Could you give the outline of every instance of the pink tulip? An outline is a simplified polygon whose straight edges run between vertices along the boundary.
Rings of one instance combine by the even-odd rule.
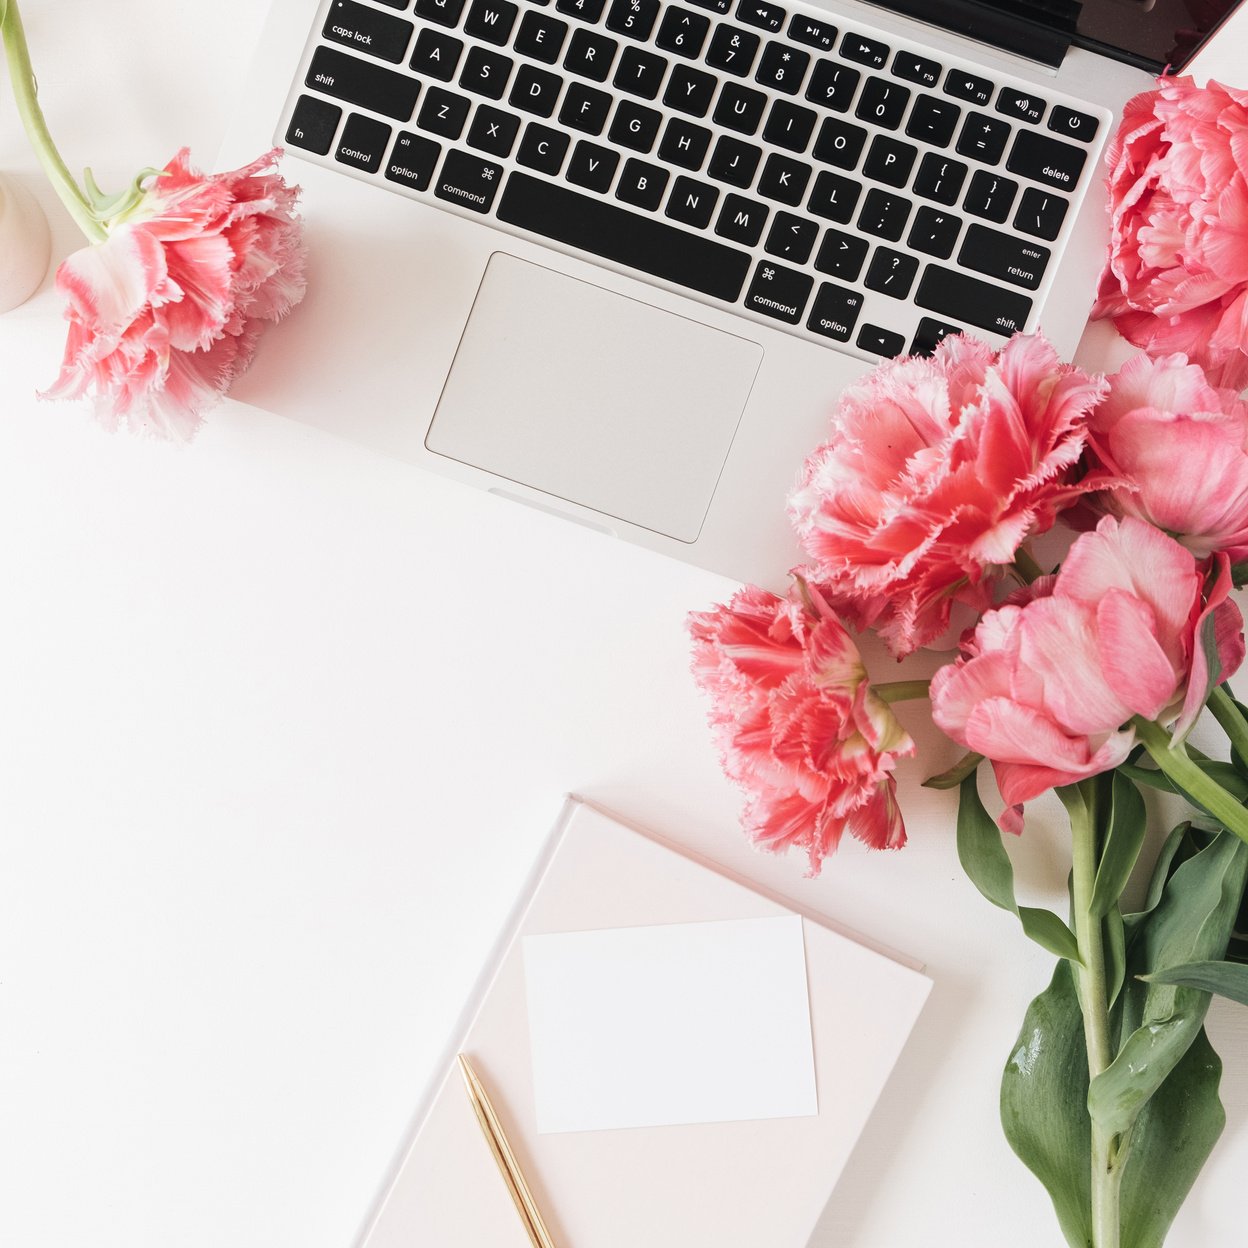
[[[106,240],[70,255],[57,272],[57,285],[68,301],[69,334],[60,375],[44,398],[94,397],[98,418],[110,429],[127,420],[131,427],[187,440],[199,426],[202,410],[222,394],[250,362],[263,327],[281,318],[305,293],[304,254],[294,208],[298,192],[271,170],[279,153],[272,152],[242,169],[207,177],[191,169],[184,148],[149,186],[139,204],[111,227]]]
[[[812,565],[803,573],[823,587],[833,604],[859,628],[876,627],[898,658],[942,638],[950,628],[955,603],[979,612],[992,605],[992,588],[1027,536],[1048,530],[1057,514],[1094,483],[1073,483],[1072,470],[1084,449],[1087,413],[1104,392],[1104,384],[1063,363],[1043,337],[1017,335],[999,352],[980,340],[963,336],[945,338],[931,358],[908,358],[887,364],[845,391],[832,417],[833,437],[808,458],[788,510]]]
[[[1137,516],[1172,534],[1199,558],[1223,550],[1234,563],[1248,558],[1248,405],[1231,391],[1212,388],[1201,369],[1179,354],[1152,360],[1140,354],[1109,379],[1109,396],[1089,417],[1093,455],[1125,484],[1093,497],[1094,506],[1115,514]]]
[[[1212,384],[1240,390],[1248,383],[1248,94],[1213,82],[1201,89],[1189,78],[1161,77],[1155,90],[1136,97],[1126,105],[1119,131],[1107,155],[1111,234],[1108,263],[1102,277],[1095,315],[1112,318],[1122,336],[1154,355],[1182,352],[1205,368]]]
[[[1119,765],[1134,746],[1133,716],[1175,724],[1175,734],[1184,734],[1199,713],[1210,688],[1231,676],[1245,657],[1241,615],[1228,596],[1231,588],[1226,556],[1217,558],[1210,588],[1192,553],[1139,518],[1106,518],[1075,542],[1057,578],[1032,587],[1031,599],[986,613],[958,661],[939,670],[932,682],[933,719],[954,741],[991,759],[1006,807],[1001,826],[1021,830],[1021,804],[1051,787],[1068,785]]]
[[[741,822],[754,842],[775,852],[796,844],[806,850],[813,876],[846,832],[874,848],[899,848],[906,840],[892,774],[897,758],[914,753],[914,745],[887,705],[872,692],[859,653],[848,633],[815,590],[806,590],[804,601],[782,598],[750,586],[739,591],[728,605],[689,618],[694,644],[694,676],[712,701],[710,721],[723,757],[725,772],[749,794]]]

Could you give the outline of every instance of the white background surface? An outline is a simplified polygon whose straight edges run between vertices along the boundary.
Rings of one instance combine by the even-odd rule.
[[[923,728],[922,709],[902,710],[924,749],[900,774],[912,845],[901,854],[871,856],[849,845],[815,882],[801,879],[802,861],[755,855],[736,832],[737,795],[720,776],[689,674],[684,614],[729,596],[731,583],[369,454],[285,420],[226,404],[190,450],[101,433],[79,407],[37,404],[32,392],[53,378],[62,338],[59,301],[49,288],[0,322],[0,1139],[0,1243],[28,1248],[351,1247],[405,1131],[425,1077],[409,1056],[422,1037],[420,1004],[404,986],[414,959],[445,960],[449,977],[481,961],[498,921],[469,916],[444,950],[413,949],[413,913],[437,883],[433,850],[451,840],[475,854],[481,916],[499,916],[569,790],[576,790],[926,961],[936,989],[830,1206],[815,1248],[1048,1247],[1060,1242],[1045,1195],[1004,1145],[996,1115],[997,1078],[1029,999],[1047,983],[1050,962],[964,881],[953,850],[953,799],[917,787],[955,753]],[[210,163],[262,14],[255,0],[196,5],[124,0],[107,5],[27,0],[26,17],[50,122],[72,168],[90,163],[107,186],[187,145]],[[1171,1236],[1176,1248],[1221,1248],[1242,1242],[1243,1176],[1248,1159],[1248,1014],[1215,1004],[1209,1030],[1227,1062],[1228,1129]],[[1060,907],[1065,870],[1057,815],[1043,809],[1015,851],[1024,895]],[[50,209],[58,259],[78,244],[22,141],[6,87],[0,98],[0,167],[25,176]]]

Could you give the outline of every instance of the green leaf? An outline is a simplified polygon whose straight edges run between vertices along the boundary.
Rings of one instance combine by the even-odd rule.
[[[1183,862],[1165,882],[1157,908],[1138,926],[1128,952],[1128,980],[1122,992],[1121,1035],[1126,1037],[1111,1065],[1090,1083],[1088,1111],[1110,1133],[1128,1131],[1143,1106],[1179,1062],[1201,1028],[1208,1005],[1209,995],[1183,986],[1142,983],[1137,977],[1186,962],[1223,956],[1248,875],[1248,847],[1229,832],[1221,832],[1201,851]]]
[[[1013,1151],[1041,1182],[1051,1198],[1063,1235],[1071,1248],[1091,1248],[1090,1173],[1091,1169],[1090,1124],[1086,1108],[1088,1072],[1082,1020],[1069,963],[1059,960],[1049,987],[1029,1004],[1016,1045],[1003,1071],[999,1109],[1005,1134]]]
[[[1222,996],[1243,1005],[1248,1005],[1248,966],[1239,963],[1206,960],[1182,964],[1149,973],[1140,977],[1147,982],[1183,986]]]
[[[1030,907],[1019,907],[1015,898],[1012,866],[1001,839],[1001,832],[984,807],[977,788],[976,776],[973,771],[961,781],[957,829],[957,846],[959,859],[968,876],[985,898],[997,906],[1018,916],[1025,934],[1058,957],[1079,961],[1077,942],[1069,927],[1056,915],[1047,910]]]
[[[1131,1132],[1120,1194],[1121,1248],[1162,1248],[1168,1230],[1224,1127],[1225,1113],[1217,1093],[1223,1066],[1202,1028],[1170,1075],[1142,1109]]]
[[[1116,903],[1105,917],[1103,923],[1105,956],[1107,972],[1107,998],[1108,1008],[1112,1011],[1125,981],[1126,967],[1126,952],[1125,931],[1123,918]]]
[[[1164,792],[1176,793],[1180,790],[1159,770],[1151,768],[1144,768],[1134,764],[1125,763],[1119,765],[1115,772],[1122,774],[1138,784],[1142,784]]]
[[[1248,562],[1231,563],[1230,570],[1233,583],[1237,589],[1248,583]]]
[[[930,777],[922,782],[923,786],[937,790],[948,790],[959,786],[967,776],[975,771],[985,756],[970,750],[950,768],[944,772]]]
[[[1133,782],[1116,769],[1112,778],[1112,802],[1109,823],[1095,880],[1091,905],[1092,914],[1098,917],[1106,915],[1120,897],[1136,864],[1146,833],[1147,817],[1143,799]]]

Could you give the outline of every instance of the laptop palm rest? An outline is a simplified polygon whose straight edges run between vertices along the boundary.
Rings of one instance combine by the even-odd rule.
[[[430,451],[594,511],[689,543],[697,538],[764,353],[756,343],[497,251],[491,256],[425,442]]]

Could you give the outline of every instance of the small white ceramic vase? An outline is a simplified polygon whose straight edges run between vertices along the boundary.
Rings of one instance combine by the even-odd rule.
[[[38,202],[26,187],[15,179],[0,173],[0,314],[22,304],[34,294],[41,284],[49,266],[51,251],[51,235],[46,217]]]

